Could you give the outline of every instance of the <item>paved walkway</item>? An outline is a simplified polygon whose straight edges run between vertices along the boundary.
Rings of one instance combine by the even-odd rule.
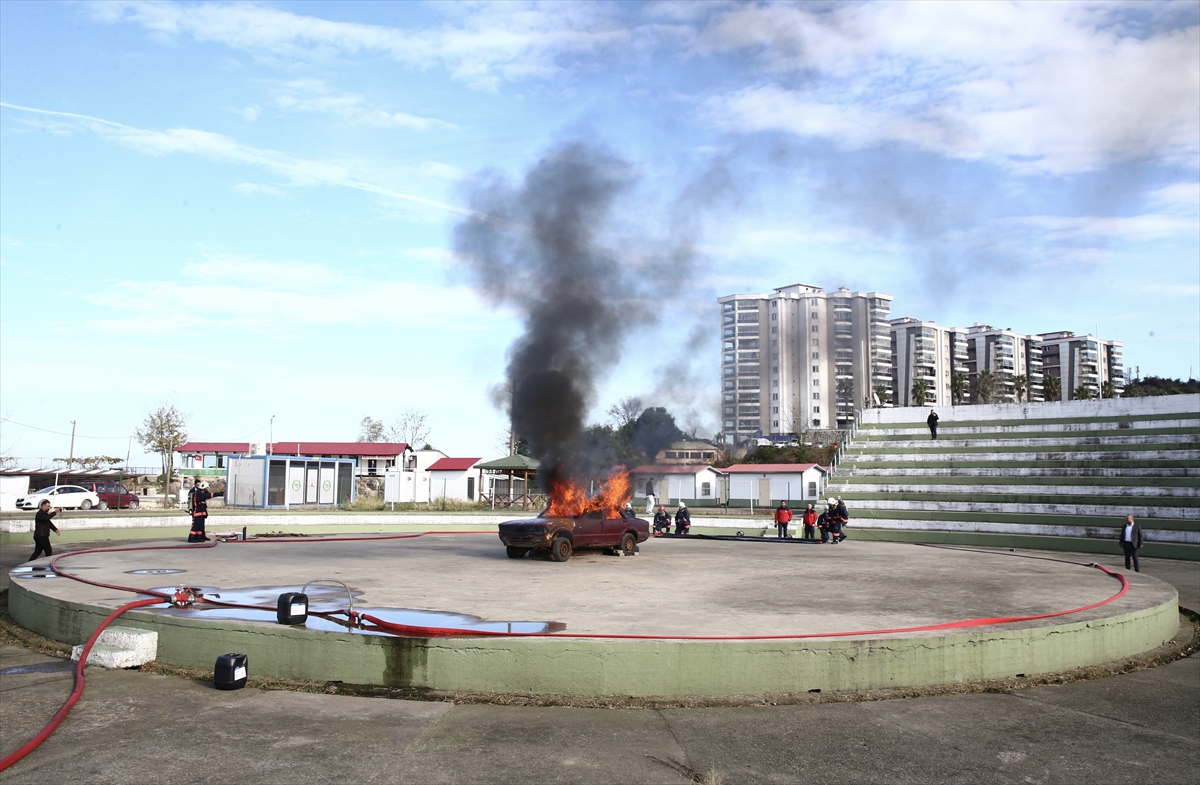
[[[251,690],[220,692],[203,683],[135,672],[89,669],[86,695],[57,733],[30,756],[0,776],[5,783],[83,782],[106,783],[480,782],[687,783],[684,772],[717,772],[725,783],[823,782],[950,783],[1179,783],[1192,781],[1200,765],[1200,659],[1192,657],[1155,669],[1094,681],[1010,692],[820,705],[690,709],[587,709],[462,705]],[[7,753],[29,738],[55,711],[70,690],[71,675],[57,660],[6,646],[0,652],[0,751]],[[1200,608],[1200,564],[1146,559],[1142,571],[1176,585],[1183,607]],[[1100,560],[1108,566],[1120,566],[1114,557]]]

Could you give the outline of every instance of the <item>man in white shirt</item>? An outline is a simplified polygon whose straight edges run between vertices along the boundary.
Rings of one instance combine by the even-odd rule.
[[[1125,523],[1121,531],[1120,541],[1125,557],[1125,568],[1129,570],[1131,561],[1135,572],[1140,572],[1140,568],[1137,551],[1143,546],[1143,537],[1140,527],[1136,522],[1133,515],[1127,515]]]

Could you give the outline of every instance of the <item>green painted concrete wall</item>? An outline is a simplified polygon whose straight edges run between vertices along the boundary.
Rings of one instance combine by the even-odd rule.
[[[277,625],[184,619],[141,611],[128,613],[122,623],[159,632],[158,661],[210,670],[218,655],[231,652],[247,654],[252,675],[456,691],[579,695],[700,696],[915,687],[1050,673],[1104,663],[1145,652],[1171,640],[1180,626],[1176,599],[1160,605],[1104,619],[1013,629],[998,626],[954,635],[916,635],[866,639],[747,641],[636,641],[551,638],[477,638],[411,639],[317,632]],[[16,580],[9,592],[11,613],[18,623],[45,636],[70,643],[82,641],[104,617],[106,610],[48,599]]]

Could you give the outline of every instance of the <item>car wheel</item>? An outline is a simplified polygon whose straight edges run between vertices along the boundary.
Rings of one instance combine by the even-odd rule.
[[[550,550],[552,559],[557,562],[564,562],[568,561],[572,554],[572,545],[570,540],[564,536],[558,536],[553,540]]]
[[[93,505],[91,500],[85,499],[80,503],[80,509],[85,510],[90,510]]]
[[[134,499],[129,502],[128,507],[129,510],[134,510],[138,509],[139,503],[138,505],[138,500]]]
[[[511,546],[506,546],[506,552],[509,559],[518,559],[523,558],[526,554],[528,549]]]
[[[636,537],[631,533],[626,533],[622,538],[620,545],[620,551],[626,556],[631,556],[635,554],[636,550]]]
[[[98,506],[99,511],[100,510],[106,510],[110,507],[109,506],[106,501],[101,501]]]

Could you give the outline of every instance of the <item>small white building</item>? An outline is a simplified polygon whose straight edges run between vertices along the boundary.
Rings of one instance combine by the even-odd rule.
[[[739,464],[722,469],[728,477],[728,500],[731,506],[776,506],[779,501],[787,500],[790,506],[819,499],[828,482],[828,471],[819,464]]]
[[[714,506],[723,503],[724,477],[723,471],[706,465],[652,465],[635,468],[629,474],[635,505],[644,504],[648,495],[654,495],[656,503],[667,505],[683,500],[690,506]]]
[[[482,458],[456,458],[444,457],[428,467],[431,490],[431,501],[448,500],[475,502],[479,497],[476,470]]]

